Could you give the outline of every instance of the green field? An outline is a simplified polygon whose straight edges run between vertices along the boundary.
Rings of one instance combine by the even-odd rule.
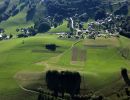
[[[57,27],[50,30],[49,33],[55,33],[66,32],[70,32],[70,30],[71,29],[67,28],[67,23],[68,25],[67,21],[64,21],[63,24],[62,24]]]
[[[121,68],[126,68],[130,71],[130,58],[126,59],[121,56],[120,50],[124,48],[130,49],[130,40],[127,38],[121,36],[120,38],[97,38],[96,40],[88,39],[83,40],[79,41],[78,40],[60,39],[56,38],[59,36],[52,34],[39,34],[34,37],[24,38],[19,38],[21,39],[15,38],[10,40],[6,40],[0,41],[0,100],[37,100],[38,95],[33,93],[27,92],[21,89],[20,85],[24,86],[28,88],[36,88],[41,86],[46,89],[46,86],[44,87],[45,82],[44,75],[47,70],[56,70],[63,71],[61,70],[77,71],[81,73],[82,79],[81,88],[86,90],[80,92],[86,93],[91,90],[98,94],[109,95],[111,96],[106,99],[109,100],[120,100],[116,96],[112,94],[114,91],[118,91],[124,84],[120,74]],[[17,35],[16,28],[26,28],[34,25],[33,21],[26,22],[27,7],[24,9],[14,17],[10,17],[7,21],[0,22],[0,28],[5,28],[5,33]],[[86,49],[87,54],[83,55],[87,57],[86,61],[80,61],[72,62],[72,47],[76,47],[80,49]],[[56,28],[51,29],[48,33],[70,32],[70,28],[67,28],[67,21],[65,21]],[[58,47],[56,51],[52,52],[44,48],[46,44],[52,44],[52,43],[56,44]],[[86,30],[89,22],[94,21],[90,19],[88,22],[84,23],[84,27]],[[120,0],[114,0],[114,2],[118,2]]]
[[[130,40],[124,37],[116,38],[107,38],[109,39],[102,38],[98,38],[95,40],[88,39],[79,41],[73,40],[66,40],[68,39],[61,40],[57,38],[57,35],[46,34],[44,35],[38,35],[34,37],[27,38],[15,39],[4,41],[0,41],[0,96],[1,100],[16,100],[21,96],[20,100],[36,100],[37,96],[30,93],[25,92],[19,87],[19,83],[26,86],[37,85],[44,83],[42,75],[44,71],[49,70],[64,70],[79,71],[84,79],[84,80],[81,85],[82,89],[85,83],[89,87],[84,87],[86,88],[90,88],[94,91],[101,91],[101,93],[105,93],[107,92],[103,90],[110,86],[109,91],[110,92],[112,92],[111,88],[115,87],[115,89],[120,87],[123,83],[123,82],[120,77],[120,71],[122,67],[125,67],[129,69],[130,63],[130,61],[123,58],[120,53],[120,49],[125,47],[129,48],[130,46],[129,40],[130,42]],[[87,59],[85,62],[80,62],[80,61],[75,64],[71,64],[72,50],[72,46],[79,48],[83,48],[86,49],[87,53],[86,55]],[[50,43],[55,43],[58,47],[56,51],[55,52],[51,52],[45,49],[45,44],[52,44]],[[22,96],[22,95],[26,95],[27,96]],[[40,79],[38,78],[36,77],[40,77]],[[112,100],[116,100],[115,98]],[[114,86],[116,85],[117,87]]]
[[[22,39],[15,39],[7,41],[1,41],[0,44],[0,81],[0,99],[3,100],[17,100],[17,99],[19,96],[24,94],[24,92],[20,92],[21,90],[18,85],[15,78],[15,74],[19,72],[39,72],[43,72],[45,67],[44,65],[37,65],[36,63],[49,59],[51,57],[56,56],[64,51],[70,47],[73,42],[74,41],[61,40],[57,40],[56,36],[48,35],[44,35],[42,36],[38,36],[30,38]],[[49,43],[56,43],[59,47],[56,52],[49,52],[46,50],[45,49],[44,45]],[[28,100],[29,96],[25,97],[24,96],[19,100]],[[44,52],[33,52],[33,50],[44,50]],[[22,43],[23,41],[24,39],[24,44]],[[30,100],[32,100],[31,98]]]

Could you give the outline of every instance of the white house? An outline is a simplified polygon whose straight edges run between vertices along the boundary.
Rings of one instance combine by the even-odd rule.
[[[3,37],[3,33],[0,33],[0,39],[4,38]]]

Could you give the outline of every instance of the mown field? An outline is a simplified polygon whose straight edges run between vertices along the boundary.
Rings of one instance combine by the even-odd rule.
[[[14,39],[6,41],[1,41],[0,44],[0,100],[17,100],[18,98],[21,100],[29,100],[31,98],[30,100],[33,100],[29,95],[26,96],[26,94],[22,91],[21,90],[15,78],[15,75],[19,72],[43,72],[45,68],[45,66],[43,65],[38,65],[35,63],[41,62],[50,58],[54,56],[56,56],[63,52],[70,47],[73,43],[73,41],[62,40],[58,40],[56,36],[50,35],[45,35],[41,36],[38,36],[30,38],[22,39]],[[50,52],[45,49],[44,45],[49,43],[54,43],[58,45],[59,47],[56,52]],[[33,51],[38,51],[36,50],[43,50],[43,52],[35,52]],[[25,98],[24,96],[23,96],[21,95],[25,95]],[[36,95],[32,96],[35,97],[35,96]],[[23,43],[24,40],[24,45]],[[20,95],[20,99],[19,97]],[[35,100],[37,99],[33,99]]]
[[[28,92],[23,91],[18,85],[23,85],[27,87],[37,87],[41,86],[44,81],[44,72],[48,70],[60,70],[58,71],[64,70],[79,71],[81,74],[83,80],[81,86],[82,89],[85,88],[85,92],[90,89],[97,92],[104,94],[108,94],[114,92],[113,87],[116,91],[124,84],[122,79],[120,75],[120,70],[124,67],[130,69],[130,60],[125,59],[121,56],[120,49],[123,48],[130,48],[130,40],[124,37],[120,37],[119,39],[115,38],[106,39],[102,38],[99,38],[95,40],[88,39],[77,42],[76,40],[65,40],[67,39],[62,40],[58,39],[56,35],[49,35],[47,34],[43,35],[39,34],[34,37],[15,39],[4,41],[0,41],[0,100],[37,100],[37,94],[33,94]],[[34,24],[31,22],[26,22],[25,19],[26,13],[26,9],[25,9],[17,15],[8,19],[7,21],[0,24],[0,27],[5,29],[5,32],[9,34],[16,34],[16,28],[20,28],[27,27]],[[85,49],[87,53],[85,55],[87,59],[83,62],[79,61],[72,63],[72,46],[76,47],[80,49]],[[64,23],[56,28],[50,30],[49,33],[66,32],[71,31],[67,27],[67,23],[65,20]],[[54,43],[59,46],[55,52],[51,52],[45,49],[45,44],[49,44]],[[113,94],[110,100],[118,100]],[[88,24],[86,22],[83,28],[87,28]]]
[[[130,63],[128,59],[124,59],[121,54],[120,49],[125,47],[130,48],[129,39],[123,37],[117,38],[112,37],[114,38],[109,38],[107,39],[103,38],[99,38],[95,40],[88,39],[80,41],[80,42],[75,45],[75,47],[85,49],[87,52],[86,56],[87,60],[83,62],[82,61],[78,61],[74,63],[72,63],[72,48],[71,48],[66,51],[59,57],[49,60],[48,63],[50,63],[50,69],[61,70],[66,70],[79,71],[81,74],[83,79],[81,86],[82,90],[84,88],[86,89],[85,92],[90,89],[92,90],[100,93],[100,92],[105,95],[108,95],[113,94],[114,91],[118,91],[124,84],[120,73],[121,69],[122,68],[126,68],[130,69]],[[108,99],[113,100],[119,99],[112,95],[113,96]],[[83,92],[85,91],[80,90]]]
[[[87,92],[89,90],[94,91],[98,93],[102,93],[104,95],[112,95],[107,99],[110,100],[119,100],[114,94],[113,96],[113,91],[116,91],[124,85],[124,83],[122,79],[120,74],[121,68],[126,68],[130,69],[130,65],[129,60],[124,59],[121,55],[120,50],[120,48],[124,48],[125,47],[129,48],[130,46],[129,39],[125,38],[126,37],[114,38],[109,38],[107,39],[103,38],[99,38],[95,40],[88,39],[79,41],[65,40],[59,40],[56,35],[39,35],[37,36],[32,38],[24,39],[25,43],[26,44],[22,44],[23,39],[18,39],[9,41],[5,41],[1,42],[1,46],[4,45],[1,50],[1,55],[4,55],[3,56],[0,61],[1,67],[2,65],[0,74],[2,78],[1,79],[2,83],[0,84],[1,94],[7,94],[11,92],[9,91],[14,91],[14,93],[21,93],[22,95],[26,95],[20,91],[19,84],[24,86],[26,87],[33,88],[43,86],[46,89],[44,75],[45,71],[50,70],[58,70],[60,71],[65,70],[76,71],[80,72],[80,73],[82,77],[81,89],[87,89],[83,91],[81,90],[82,94],[83,93]],[[82,49],[86,49],[87,53],[86,55],[87,59],[85,62],[78,61],[76,64],[73,64],[71,59],[72,55],[72,46]],[[56,52],[50,52],[43,48],[44,44],[48,44],[49,43],[54,43],[59,46],[59,47]],[[32,50],[43,50],[43,52],[32,52]],[[12,98],[9,98],[14,94],[10,94],[7,99],[8,100],[12,100]],[[35,98],[35,96],[31,96],[30,93],[27,97],[32,99],[31,97]],[[17,99],[17,95],[13,97]],[[8,82],[11,84],[4,84]],[[25,100],[22,97],[21,100]],[[5,66],[6,68],[6,73],[5,70]],[[74,44],[76,45],[71,45]]]

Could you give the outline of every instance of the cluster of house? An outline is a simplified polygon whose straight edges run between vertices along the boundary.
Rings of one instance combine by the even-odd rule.
[[[119,37],[119,32],[122,30],[120,26],[120,21],[124,20],[125,16],[121,15],[116,15],[116,16],[112,14],[107,13],[107,17],[103,19],[95,21],[93,21],[89,23],[88,24],[88,28],[86,29],[82,29],[84,28],[80,29],[80,28],[76,26],[80,25],[77,23],[74,25],[72,25],[72,24],[76,23],[72,20],[72,18],[70,19],[71,21],[71,26],[70,26],[72,31],[70,32],[72,33],[66,33],[62,34],[64,33],[60,34],[59,32],[60,36],[58,37],[73,38],[90,38],[95,39],[97,37],[106,37],[104,38],[111,37]]]
[[[36,29],[30,28],[23,28],[19,29],[16,29],[16,30],[18,33],[17,37],[19,38],[26,37],[35,36],[37,34],[35,30]]]
[[[34,36],[37,34],[34,28],[22,28],[20,29],[16,29],[16,30],[18,33],[17,38],[27,37]],[[4,29],[0,29],[0,40],[8,40],[14,37],[13,36],[12,34],[7,35],[4,31]]]
[[[91,36],[94,37],[92,36],[97,37],[95,36],[99,37],[103,36],[104,37],[109,37],[114,36],[115,37],[119,37],[119,32],[122,30],[120,26],[121,23],[120,23],[123,19],[124,21],[125,16],[121,15],[117,15],[115,16],[112,14],[107,14],[108,17],[105,18],[101,20],[98,20],[94,22],[92,22],[88,24],[88,29],[87,30],[89,33],[90,38]]]
[[[14,36],[12,34],[8,35],[2,32],[0,34],[0,40],[8,40],[12,38]]]

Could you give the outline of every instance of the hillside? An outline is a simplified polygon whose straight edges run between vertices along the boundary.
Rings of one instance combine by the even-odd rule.
[[[16,30],[18,28],[22,28],[26,27],[33,26],[33,22],[34,23],[40,19],[45,17],[47,16],[51,16],[54,21],[52,24],[59,23],[61,23],[61,19],[62,20],[65,18],[72,16],[74,16],[76,13],[82,16],[82,14],[86,13],[88,17],[94,18],[96,10],[97,12],[100,7],[101,10],[104,6],[105,5],[107,11],[107,9],[109,10],[108,0],[102,1],[97,0],[93,1],[86,1],[85,4],[82,0],[72,1],[68,1],[56,2],[56,0],[53,1],[53,0],[46,1],[46,0],[44,2],[40,0],[34,1],[36,0],[5,0],[5,1],[1,1],[2,6],[3,5],[0,9],[3,9],[1,13],[0,12],[1,17],[0,19],[1,23],[0,24],[0,28],[4,28],[7,33],[15,34],[17,33]],[[122,1],[116,0],[112,0],[111,3],[112,6],[113,4],[113,9],[114,11],[120,7],[118,4],[120,1],[122,5],[123,4],[122,2],[124,1],[120,0]],[[91,8],[91,5],[95,7],[96,8]],[[81,6],[77,5],[79,4],[83,6]],[[60,9],[63,8],[66,7],[65,9]],[[72,13],[70,15],[70,12],[74,12]],[[7,3],[3,3],[6,1]],[[56,8],[55,9],[55,10],[52,9]],[[59,17],[57,17],[58,14]],[[88,9],[83,9],[86,8]],[[106,5],[107,3],[107,7]],[[90,10],[89,8],[90,6]],[[55,15],[56,13],[57,15]],[[60,16],[60,20],[59,18]],[[109,1],[110,3],[110,0]],[[88,3],[89,2],[91,3]],[[5,5],[6,4],[8,5]],[[97,5],[94,5],[95,4]],[[62,13],[63,12],[65,13]]]
[[[129,100],[130,94],[130,38],[130,0],[124,1],[126,0],[0,0],[0,100]],[[124,72],[126,77],[122,77],[122,73],[123,68],[127,68],[128,73]],[[82,98],[80,99],[73,99],[77,96]],[[50,75],[48,79],[47,75],[47,71]],[[48,81],[50,77],[50,85]],[[73,93],[75,89],[77,93]],[[77,79],[79,83],[77,85]],[[72,86],[77,86],[76,88]],[[127,87],[129,89],[126,91]],[[104,97],[100,99],[99,97]]]

